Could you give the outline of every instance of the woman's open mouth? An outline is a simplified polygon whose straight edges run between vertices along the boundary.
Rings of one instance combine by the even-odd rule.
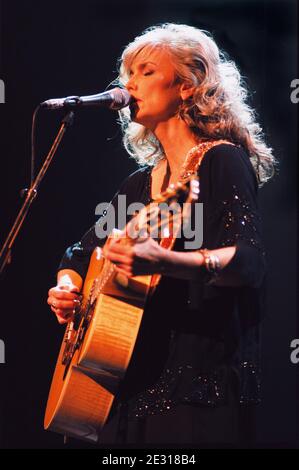
[[[129,107],[131,114],[132,117],[136,114],[139,109],[138,102],[141,100],[132,99],[130,103]]]

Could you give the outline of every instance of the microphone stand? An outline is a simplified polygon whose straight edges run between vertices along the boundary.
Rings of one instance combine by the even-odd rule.
[[[26,216],[33,201],[37,194],[37,190],[52,160],[63,137],[66,131],[66,129],[72,125],[74,120],[74,111],[69,111],[62,120],[60,128],[49,152],[39,172],[29,189],[27,188],[22,191],[23,194],[26,194],[26,198],[20,210],[9,234],[1,249],[0,256],[0,275],[2,274],[7,264],[11,264],[11,252],[13,244],[22,226]]]

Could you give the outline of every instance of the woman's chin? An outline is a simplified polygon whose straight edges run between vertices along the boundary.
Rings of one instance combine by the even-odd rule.
[[[149,116],[145,116],[140,113],[136,113],[135,117],[131,115],[131,120],[136,123],[141,125],[151,130],[154,129],[157,123],[155,119],[154,121],[153,118]]]

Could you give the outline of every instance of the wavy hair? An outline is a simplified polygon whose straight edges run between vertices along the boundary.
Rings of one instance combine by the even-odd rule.
[[[224,139],[243,146],[248,153],[260,184],[261,185],[271,178],[274,172],[276,162],[271,148],[266,145],[263,132],[256,119],[255,111],[247,104],[248,92],[240,73],[235,63],[227,58],[225,54],[219,50],[215,42],[208,32],[190,26],[181,24],[166,23],[161,25],[151,27],[146,30],[125,48],[119,60],[119,76],[114,82],[121,86],[125,86],[129,79],[129,70],[133,61],[140,51],[150,52],[158,48],[167,51],[175,69],[176,77],[179,81],[184,82],[195,88],[193,95],[182,103],[177,111],[177,115],[184,120],[200,141]],[[151,130],[131,120],[129,107],[119,111],[120,122],[123,133],[123,143],[129,154],[141,165],[155,166],[160,159],[165,158],[161,145]]]

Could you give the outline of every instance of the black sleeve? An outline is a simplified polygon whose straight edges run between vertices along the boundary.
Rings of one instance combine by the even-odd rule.
[[[204,206],[204,243],[206,248],[213,249],[236,245],[236,253],[226,267],[222,269],[218,275],[208,278],[208,284],[215,286],[236,286],[259,287],[263,280],[265,273],[265,254],[263,248],[261,236],[261,222],[258,207],[257,196],[258,186],[256,177],[248,155],[241,147],[224,144],[213,148],[207,153],[206,171],[203,171],[203,183],[206,196]]]

